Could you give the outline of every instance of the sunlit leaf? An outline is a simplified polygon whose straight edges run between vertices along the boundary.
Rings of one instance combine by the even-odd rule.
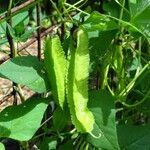
[[[5,137],[15,139],[21,141],[26,141],[32,138],[33,136],[40,126],[42,119],[44,113],[48,105],[48,103],[47,99],[43,99],[33,98],[35,99],[30,99],[23,103],[23,104],[16,106],[10,106],[3,110],[0,114],[0,137]]]

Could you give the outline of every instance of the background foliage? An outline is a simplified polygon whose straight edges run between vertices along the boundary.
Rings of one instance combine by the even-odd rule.
[[[9,21],[10,13],[10,9],[21,4],[26,1],[15,1],[11,4],[7,1],[0,3],[0,12],[2,16],[8,10],[6,19],[0,19],[0,51],[11,57],[11,53],[10,36],[15,44],[15,55],[10,59],[0,65],[0,77],[11,80],[16,91],[20,95],[19,87],[26,86],[36,93],[36,96],[32,97],[27,100],[22,99],[22,104],[10,106],[4,109],[0,114],[0,150],[6,148],[11,139],[22,149],[30,149],[35,146],[42,150],[50,150],[54,149],[67,150],[99,150],[103,149],[112,150],[131,150],[135,149],[140,150],[149,150],[150,146],[149,142],[150,136],[149,128],[150,118],[150,39],[150,0],[96,0],[92,1],[88,0],[83,0],[77,1],[73,0],[51,1],[44,0],[35,1],[32,6],[26,7],[11,18],[11,25]],[[94,116],[95,120],[94,127],[92,131],[95,137],[88,133],[79,133],[71,122],[69,108],[66,103],[64,110],[60,108],[59,104],[55,101],[55,97],[52,91],[52,84],[49,82],[46,68],[44,64],[45,59],[42,53],[39,60],[36,56],[27,55],[25,56],[19,53],[18,46],[21,42],[25,42],[33,36],[35,32],[40,28],[41,32],[46,30],[49,27],[53,27],[57,26],[48,36],[53,37],[56,33],[60,37],[62,48],[67,59],[71,48],[76,47],[77,43],[77,31],[81,26],[87,32],[89,41],[88,46],[90,57],[88,91],[89,95],[88,108]],[[41,26],[36,26],[36,5],[40,5],[41,10],[40,14],[41,18]],[[4,49],[10,45],[10,51]],[[44,50],[45,44],[42,45]]]

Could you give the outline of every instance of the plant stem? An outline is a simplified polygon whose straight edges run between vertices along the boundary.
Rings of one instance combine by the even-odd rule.
[[[85,150],[85,148],[84,148],[86,144],[86,142],[84,140],[79,149],[80,150]]]
[[[21,142],[21,144],[24,150],[29,150],[29,144],[26,140],[25,142]]]
[[[141,104],[148,98],[150,94],[150,89],[142,100],[136,103],[131,105],[124,102],[122,102],[123,105],[127,107],[135,107]]]
[[[79,148],[82,142],[83,142],[83,138],[81,137],[78,142],[76,146],[75,150],[79,150]]]
[[[50,0],[50,1],[57,12],[62,22],[64,22],[64,20],[61,13],[54,2],[52,1],[54,0]]]
[[[88,150],[89,147],[89,143],[87,143],[85,149],[86,150]]]
[[[51,120],[53,116],[50,117],[43,122],[40,126],[41,127],[45,124],[50,120]]]
[[[65,3],[65,5],[75,9],[76,10],[77,10],[82,13],[88,16],[90,15],[90,14],[74,6],[69,4],[70,3]]]
[[[40,25],[41,27],[41,21],[40,14],[41,12],[40,5],[41,4],[37,3],[36,8],[37,22],[37,27],[38,25],[37,32],[37,38],[38,46],[37,44],[38,50],[38,59],[41,60],[41,38],[40,33],[41,35],[41,30]]]
[[[139,73],[139,74],[135,76],[133,80],[127,85],[125,89],[121,90],[123,91],[119,93],[121,94],[117,95],[120,97],[124,96],[129,93],[129,92],[132,88],[134,86],[135,82],[138,78],[150,65],[150,60],[142,69]]]
[[[20,85],[17,84],[14,88],[15,90],[18,94],[20,98],[22,103],[25,101],[25,97],[24,96],[21,88]]]
[[[124,66],[123,62],[124,58],[123,53],[123,49],[122,45],[119,46],[120,52],[120,63],[119,61],[120,64],[120,68],[121,66],[120,71],[120,90],[124,89],[125,87],[125,82],[124,77],[125,79],[125,72],[124,68],[123,64]],[[122,7],[120,13],[120,20],[122,20],[123,16],[124,9],[125,5],[125,0],[122,0],[122,5],[121,3]],[[121,35],[120,37],[122,40],[123,37],[123,33],[124,29],[123,25],[122,27],[119,21]]]
[[[117,21],[118,21],[123,24],[132,28],[136,31],[143,35],[147,40],[147,36],[135,26],[133,25],[129,22],[124,21],[112,16],[105,14],[106,15],[100,14],[104,16],[104,17],[108,17]]]
[[[13,39],[9,32],[8,26],[6,26],[6,34],[8,41],[8,42],[10,46],[10,57],[13,58],[16,56],[16,49],[15,48]],[[14,1],[10,0],[9,3],[8,10],[6,16],[7,23],[11,26],[12,26],[12,21],[11,14],[12,2]],[[13,88],[12,95],[13,93],[14,100],[13,104],[16,105],[17,105],[17,93],[15,89],[16,86],[17,88],[17,84],[13,82],[12,84]]]
[[[100,81],[101,81],[100,85],[100,89],[104,89],[107,85],[108,84],[107,79],[108,72],[109,70],[109,66],[111,65],[107,64],[109,65],[105,65],[99,68],[98,69],[99,73],[101,70],[100,77]]]
[[[123,16],[124,8],[125,4],[125,0],[122,0],[122,7],[121,8],[119,20],[122,20]],[[119,25],[121,25],[120,23],[119,21]],[[121,27],[122,27],[123,26],[121,26]]]
[[[81,0],[72,5],[74,7],[70,7],[67,9],[65,10],[68,11],[72,8],[77,6],[79,4],[83,2],[84,2],[84,4],[88,1],[86,0]],[[83,4],[82,3],[82,5],[83,5]],[[80,5],[80,7],[81,7],[81,6]]]

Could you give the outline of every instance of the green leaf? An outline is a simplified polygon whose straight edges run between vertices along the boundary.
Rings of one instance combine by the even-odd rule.
[[[149,16],[150,12],[150,0],[140,0],[132,1],[134,0],[129,0],[129,4],[131,13],[131,24],[135,26],[149,39],[150,39],[150,14]]]
[[[20,22],[19,24],[14,27],[15,32],[17,37],[18,37],[25,33],[25,26],[23,22]]]
[[[145,94],[149,91],[150,87],[150,77],[149,79],[150,75],[150,69],[147,70],[140,76],[135,84],[135,89],[137,89],[143,93]]]
[[[21,27],[22,29],[21,30],[24,31],[25,29],[25,27],[28,23],[29,22],[28,11],[24,11],[24,12],[16,14],[13,18],[12,16],[12,27],[9,26],[6,22],[7,21],[5,21],[1,23],[0,24],[0,38],[2,34],[6,34],[6,29],[5,31],[6,27],[6,23],[7,24],[9,31],[12,37],[16,40],[18,40],[18,39],[15,34],[15,31],[20,32],[22,32],[17,30],[20,30],[20,29],[17,28],[20,27],[19,28]],[[1,44],[1,40],[0,42]]]
[[[117,18],[119,18],[120,14],[120,7],[116,2],[116,1],[107,2],[106,0],[106,2],[104,1],[103,5],[103,9],[107,12],[106,13]]]
[[[141,14],[147,9],[150,7],[150,0],[129,0],[130,11],[132,18],[135,18]]]
[[[33,27],[29,30],[25,31],[25,33],[21,35],[21,37],[19,39],[24,42],[30,38],[31,38],[31,37],[36,30],[37,29]]]
[[[112,16],[112,10],[111,11],[111,13],[108,15],[106,16],[120,22],[122,27],[123,25],[126,29],[128,26],[129,31],[135,36],[138,37],[142,35],[147,38],[150,43],[150,21],[149,23],[150,17],[150,0],[143,0],[145,1],[139,0],[129,0],[129,4],[125,4],[129,6],[127,6],[126,11],[123,12],[123,18],[121,20],[116,16]],[[124,18],[126,12],[130,12],[130,18],[128,15],[127,13],[127,17]],[[109,9],[110,11],[110,6],[109,5]],[[113,8],[112,7],[111,5],[111,9]],[[139,33],[141,34],[136,34]],[[107,7],[106,8],[107,10]]]
[[[62,145],[60,145],[59,150],[75,150],[75,148],[73,146],[73,141],[69,140],[71,141],[69,141]]]
[[[95,61],[95,58],[97,58],[101,60],[105,57],[105,55],[108,51],[108,49],[110,45],[116,34],[116,30],[111,30],[113,31],[107,31],[99,32],[97,36],[97,37],[92,36],[94,37],[90,38],[89,42],[90,52],[91,56],[95,57],[93,58]],[[89,33],[91,37],[91,35],[93,33]]]
[[[30,29],[26,31],[25,32],[24,25],[25,24],[21,25],[21,22],[19,25],[14,28],[12,27],[8,24],[7,23],[8,30],[11,36],[11,38],[12,36],[14,40],[18,42],[19,41],[25,42],[27,40],[31,37],[36,30],[36,29],[37,28],[33,27]],[[22,34],[19,38],[19,35],[18,34]]]
[[[8,42],[7,38],[1,38],[0,41],[0,46],[1,46],[7,43]]]
[[[142,126],[136,126],[122,125],[117,127],[118,131],[118,138],[120,146],[122,150],[149,150],[150,148],[150,125]]]
[[[0,142],[0,150],[5,150],[5,148],[4,144]]]
[[[83,25],[85,29],[89,32],[91,31],[91,32],[96,30],[101,31],[109,31],[118,29],[118,28],[117,24],[106,16],[105,15],[101,15],[101,14],[97,12],[93,12],[90,16],[84,23]]]
[[[33,98],[35,99],[30,99],[23,103],[23,104],[16,106],[10,106],[3,110],[0,114],[0,137],[5,137],[15,139],[21,141],[26,141],[31,139],[40,126],[43,115],[48,105],[48,103],[47,99]]]
[[[104,1],[103,6],[103,8],[107,14],[117,18],[120,18],[120,13],[122,8],[121,3],[122,3],[120,0],[120,4],[118,0],[114,0],[116,1],[111,1],[107,2],[109,1]],[[122,19],[126,21],[129,21],[130,19],[130,14],[128,10],[128,1],[125,1],[125,7],[124,7]]]
[[[53,117],[53,123],[54,127],[57,131],[61,131],[65,126],[67,121],[67,117],[64,111],[59,107],[58,106],[54,112]]]
[[[3,34],[5,34],[6,24],[6,22],[2,22],[1,24],[0,22],[0,36]]]
[[[111,95],[110,93],[105,90],[100,90],[102,91],[94,91],[90,92],[90,95],[89,108],[92,112],[95,118],[94,130],[92,131],[94,135],[99,136],[100,133],[102,135],[98,138],[95,138],[90,135],[87,136],[87,141],[93,145],[99,148],[101,148],[111,150],[119,150],[119,146],[118,144],[116,127],[115,120],[115,114],[114,99]]]
[[[55,139],[50,138],[46,137],[47,138],[44,138],[40,146],[40,150],[56,150],[57,142],[57,140]]]
[[[25,11],[20,13],[19,13],[15,15],[12,19],[12,26],[14,27],[21,23],[24,23],[24,25],[27,25],[29,21],[28,12],[29,11]]]
[[[100,14],[101,13],[95,12],[91,14],[89,18],[85,21],[83,25],[87,31],[88,33],[89,41],[89,45],[91,56],[94,56],[93,60],[95,60],[96,56],[99,60],[99,56],[101,58],[105,57],[104,56],[107,52],[108,48],[110,45],[114,37],[115,37],[118,30],[118,25],[112,20],[105,16]]]
[[[142,68],[140,59],[138,57],[134,57],[131,63],[129,64],[131,64],[129,70],[130,71],[138,70],[136,69],[140,67],[141,68]]]
[[[21,57],[17,57],[10,60],[9,60],[1,65],[0,66],[0,77],[4,77],[13,81],[17,83],[25,85],[31,89],[36,92],[42,93],[46,91],[47,89],[46,79],[45,74],[42,73],[43,67],[43,63],[38,61],[38,60],[36,57],[32,56],[23,56]]]

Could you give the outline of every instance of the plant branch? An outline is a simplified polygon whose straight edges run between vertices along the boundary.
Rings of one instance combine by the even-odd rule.
[[[131,105],[124,102],[122,102],[123,105],[127,107],[135,107],[141,104],[148,98],[150,94],[150,89],[142,100],[134,104],[131,104]]]
[[[37,40],[38,46],[37,44],[38,48],[38,59],[41,60],[41,35],[40,37],[41,29],[41,24],[40,11],[41,13],[39,2],[36,6],[36,10],[37,20],[37,27],[38,25],[37,32]]]
[[[65,5],[71,7],[69,8],[73,8],[78,11],[88,16],[90,15],[90,14],[74,6],[68,3],[65,3]]]
[[[135,76],[133,80],[127,85],[125,89],[121,92],[120,93],[118,96],[121,97],[128,93],[129,93],[129,92],[132,88],[134,86],[135,82],[138,78],[150,65],[150,60],[142,69],[139,73],[139,74]]]

